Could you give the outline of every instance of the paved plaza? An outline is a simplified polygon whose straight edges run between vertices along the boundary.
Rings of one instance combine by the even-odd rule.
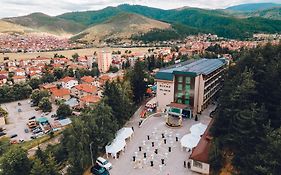
[[[111,175],[157,175],[155,174],[163,175],[176,175],[197,174],[184,167],[184,161],[188,161],[188,158],[191,152],[182,149],[180,143],[180,139],[186,134],[190,133],[190,127],[195,124],[200,123],[206,124],[207,126],[211,119],[208,114],[216,107],[211,105],[199,116],[199,121],[195,121],[194,119],[184,119],[182,128],[168,128],[165,124],[165,119],[164,115],[157,117],[152,117],[147,119],[140,129],[138,126],[139,117],[136,114],[127,125],[128,128],[133,126],[135,131],[132,139],[127,141],[125,152],[122,152],[118,159],[114,159],[109,156],[109,160],[113,165],[113,169],[109,171]],[[151,165],[153,161],[153,167]]]

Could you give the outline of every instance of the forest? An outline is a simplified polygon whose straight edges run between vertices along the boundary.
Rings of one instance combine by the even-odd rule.
[[[265,46],[243,51],[240,58],[236,63],[236,65],[229,68],[224,87],[221,92],[215,116],[215,121],[211,131],[214,137],[210,156],[211,166],[213,170],[213,174],[217,174],[222,168],[229,167],[232,174],[236,174],[247,175],[252,174],[263,175],[270,174],[275,175],[280,174],[281,166],[281,116],[280,118],[281,109],[281,45],[275,46],[269,44]]]

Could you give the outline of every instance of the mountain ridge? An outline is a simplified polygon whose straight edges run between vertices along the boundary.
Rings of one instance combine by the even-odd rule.
[[[112,41],[121,39],[124,40],[130,40],[132,35],[136,35],[146,33],[154,29],[168,29],[171,27],[170,24],[159,21],[142,16],[137,14],[127,13],[121,13],[117,15],[100,24],[95,25],[77,34],[81,36],[80,38],[76,36],[78,40],[83,41],[98,43],[102,40],[110,40]]]
[[[241,4],[233,6],[231,6],[225,9],[229,10],[245,12],[251,12],[260,10],[264,10],[276,7],[281,7],[281,4],[275,3],[248,3],[244,4]]]
[[[69,21],[55,17],[50,16],[40,12],[36,12],[25,16],[13,17],[9,18],[5,18],[2,20],[12,23],[37,30],[43,32],[45,32],[58,35],[71,35],[76,33],[84,29],[86,27],[81,24],[76,23],[71,21]]]

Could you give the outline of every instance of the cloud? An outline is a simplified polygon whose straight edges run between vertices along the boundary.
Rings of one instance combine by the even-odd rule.
[[[214,8],[223,8],[234,5],[246,3],[264,2],[268,2],[281,3],[281,0],[228,0],[184,0],[153,0],[46,0],[1,0],[0,3],[1,9],[0,13],[0,17],[7,17],[24,15],[29,14],[35,12],[41,12],[45,13],[49,15],[58,15],[67,12],[76,11],[95,10],[107,7],[108,6],[115,6],[126,3],[131,4],[137,4],[167,9],[177,8],[185,6],[216,9]]]

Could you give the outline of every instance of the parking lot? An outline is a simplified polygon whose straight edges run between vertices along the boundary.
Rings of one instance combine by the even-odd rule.
[[[7,111],[8,111],[8,116],[7,121],[8,123],[3,127],[6,128],[6,132],[9,137],[12,135],[17,134],[17,137],[16,137],[12,139],[18,141],[21,139],[25,141],[31,140],[31,136],[33,135],[31,131],[28,127],[27,124],[30,118],[34,116],[35,116],[37,120],[39,118],[42,116],[42,112],[40,111],[36,111],[35,108],[37,107],[31,107],[30,100],[29,98],[29,100],[25,100],[13,102],[9,103],[1,104],[1,107]],[[57,106],[53,105],[53,109],[52,112],[47,115],[43,116],[47,118],[50,124],[54,122],[54,119],[50,116],[56,113]],[[28,133],[25,132],[25,129],[28,129]],[[19,103],[21,104],[19,106],[18,102]]]

